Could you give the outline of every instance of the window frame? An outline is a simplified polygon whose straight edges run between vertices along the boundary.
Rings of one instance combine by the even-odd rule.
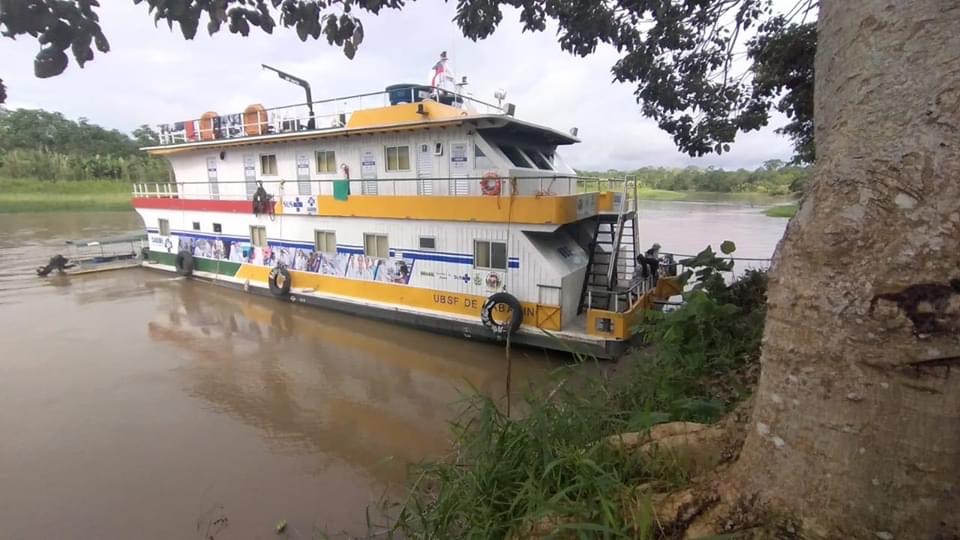
[[[260,162],[260,173],[261,177],[274,177],[279,176],[279,170],[277,154],[273,153],[271,154],[259,154]],[[266,172],[264,166],[264,158],[270,158],[273,157],[273,172],[271,173]]]
[[[389,235],[382,233],[363,233],[363,250],[365,256],[384,259],[389,258]],[[368,240],[372,236],[375,240],[375,246],[376,254],[369,253],[368,246]],[[385,254],[381,256],[380,254],[380,239],[383,239],[385,246]]]
[[[538,170],[554,171],[553,167],[549,160],[547,160],[540,150],[533,148],[518,148],[524,156],[528,158]],[[542,160],[545,167],[538,163],[538,160]]]
[[[509,267],[509,258],[507,244],[505,241],[494,240],[474,239],[473,260],[473,265],[475,269],[489,270],[494,271],[507,271]],[[494,245],[503,245],[503,267],[494,266]],[[486,253],[487,265],[479,264],[478,258],[478,253],[482,252],[479,246],[481,244],[487,244]]]
[[[325,229],[314,229],[314,251],[320,253],[334,254],[337,252],[336,245],[337,247],[336,238],[336,231]],[[332,249],[323,249],[323,247],[331,248],[331,245],[322,246],[320,240],[322,234],[327,244],[332,237]]]
[[[257,247],[263,248],[268,246],[267,236],[266,231],[266,227],[261,225],[250,225],[250,241],[252,246]],[[262,237],[258,243],[258,235],[254,233],[261,232],[262,230]]]
[[[315,169],[318,174],[337,174],[336,155],[336,150],[315,150]],[[333,167],[328,170],[325,168],[321,170],[320,163],[320,156],[324,155],[324,162],[327,167]]]
[[[514,168],[535,169],[537,168],[531,163],[529,159],[518,146],[507,144],[498,144],[497,148]],[[525,162],[525,165],[518,164],[516,160],[511,157],[511,151],[516,152],[516,157],[520,158],[520,161]]]
[[[170,236],[170,230],[169,219],[162,218],[158,218],[158,231],[161,236]]]
[[[407,172],[411,171],[410,154],[410,144],[400,145],[384,146],[384,162],[385,172]],[[406,168],[401,167],[401,162],[399,148],[406,148],[406,162],[407,160]],[[391,168],[389,155],[391,149],[396,150],[396,168]]]
[[[436,236],[418,236],[418,249],[426,251],[437,251],[437,240]],[[423,247],[423,240],[431,240],[433,244],[433,247]]]

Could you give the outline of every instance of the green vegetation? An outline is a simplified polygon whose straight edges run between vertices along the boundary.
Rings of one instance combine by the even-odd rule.
[[[146,125],[136,130],[133,138],[117,130],[107,130],[82,118],[77,122],[68,119],[59,113],[28,109],[6,110],[0,109],[0,179],[38,179],[46,181],[110,180],[129,182],[162,181],[168,179],[168,166],[165,160],[152,158],[139,151],[140,146],[154,144],[157,135]]]
[[[115,211],[132,209],[131,202],[131,187],[129,183],[110,181],[94,181],[90,180],[66,182],[52,181],[42,181],[34,179],[0,179],[0,212],[69,211],[89,210],[94,211]]]
[[[576,536],[650,538],[654,524],[648,513],[636,512],[636,501],[646,496],[640,487],[654,485],[667,490],[684,485],[688,480],[685,470],[666,456],[622,452],[598,441],[614,434],[646,431],[653,425],[671,421],[715,422],[749,394],[758,372],[759,347],[765,312],[766,274],[752,271],[733,286],[726,286],[718,274],[732,265],[707,250],[687,262],[697,266],[695,287],[686,295],[686,304],[673,312],[653,313],[641,326],[642,335],[656,347],[649,347],[624,360],[626,371],[620,379],[577,381],[563,377],[547,395],[531,393],[525,397],[526,413],[522,418],[507,417],[490,398],[470,397],[463,418],[453,425],[456,448],[449,460],[420,466],[407,499],[395,511],[395,529],[405,536],[429,538],[501,538],[547,522]],[[724,251],[732,251],[732,244],[725,244]]]
[[[710,167],[705,169],[694,167],[675,169],[647,167],[631,171],[608,170],[604,172],[588,171],[578,171],[581,175],[595,177],[614,178],[635,177],[646,189],[684,192],[737,193],[760,193],[777,196],[800,194],[804,191],[810,172],[809,168],[787,164],[778,160],[769,160],[760,167],[752,171],[741,169],[730,171]]]
[[[780,205],[771,207],[765,210],[765,214],[769,217],[792,218],[796,213],[798,209],[798,205],[794,204],[788,205]]]

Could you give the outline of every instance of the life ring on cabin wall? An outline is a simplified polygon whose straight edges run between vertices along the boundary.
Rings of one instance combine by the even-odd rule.
[[[509,293],[504,292],[500,292],[492,295],[487,299],[481,308],[481,321],[484,326],[499,338],[503,337],[508,334],[512,334],[521,326],[523,317],[523,309],[518,299]],[[494,310],[500,305],[504,305],[511,309],[510,318],[504,321],[496,321],[493,317]]]
[[[502,188],[502,181],[498,174],[494,172],[487,172],[482,178],[480,182],[481,190],[484,195],[493,196],[499,196]]]

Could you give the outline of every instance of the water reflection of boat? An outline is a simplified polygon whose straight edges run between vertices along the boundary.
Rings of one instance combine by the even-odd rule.
[[[443,452],[448,446],[446,422],[454,413],[450,405],[462,397],[458,389],[470,385],[493,392],[502,385],[502,367],[492,363],[487,348],[475,358],[464,357],[462,343],[450,337],[451,347],[437,346],[438,340],[411,340],[411,331],[362,319],[324,318],[324,313],[293,305],[279,310],[267,301],[235,293],[206,294],[193,282],[178,282],[168,289],[179,293],[164,316],[156,318],[147,325],[150,338],[189,352],[191,362],[180,369],[187,393],[260,430],[276,451],[306,451],[324,456],[324,462],[336,461],[359,467],[383,481],[395,481],[403,478],[406,464]],[[516,364],[515,380],[523,381],[542,371],[542,359],[525,361],[521,357]],[[393,336],[391,332],[404,333],[406,340]]]

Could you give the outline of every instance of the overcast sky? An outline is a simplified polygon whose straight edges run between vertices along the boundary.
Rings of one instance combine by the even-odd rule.
[[[494,36],[476,44],[464,38],[452,20],[455,12],[455,2],[423,1],[409,4],[402,12],[386,10],[377,17],[362,11],[366,38],[354,60],[347,60],[340,50],[322,41],[300,42],[293,31],[278,27],[272,36],[253,31],[247,39],[230,34],[225,27],[213,37],[206,35],[203,22],[194,41],[184,41],[177,27],[170,32],[164,24],[155,29],[145,4],[135,6],[128,0],[108,0],[100,10],[101,22],[113,49],[80,69],[73,61],[63,75],[44,80],[33,77],[33,58],[39,46],[29,35],[16,40],[0,39],[1,76],[7,87],[8,107],[42,108],[128,132],[140,124],[158,124],[200,117],[204,111],[238,112],[252,102],[270,107],[302,102],[303,90],[261,70],[260,63],[270,64],[303,77],[312,83],[314,99],[374,91],[396,82],[429,82],[430,69],[443,49],[448,51],[455,74],[469,76],[471,93],[490,102],[495,89],[504,87],[520,118],[564,130],[577,126],[582,143],[561,151],[568,162],[576,168],[597,170],[687,165],[754,168],[769,159],[788,159],[792,153],[789,140],[772,132],[786,120],[777,115],[767,129],[741,136],[728,154],[694,159],[676,151],[670,138],[641,114],[630,85],[611,83],[610,68],[618,57],[612,48],[603,48],[585,59],[562,52],[552,31],[523,34],[515,11],[506,10],[504,21]]]

